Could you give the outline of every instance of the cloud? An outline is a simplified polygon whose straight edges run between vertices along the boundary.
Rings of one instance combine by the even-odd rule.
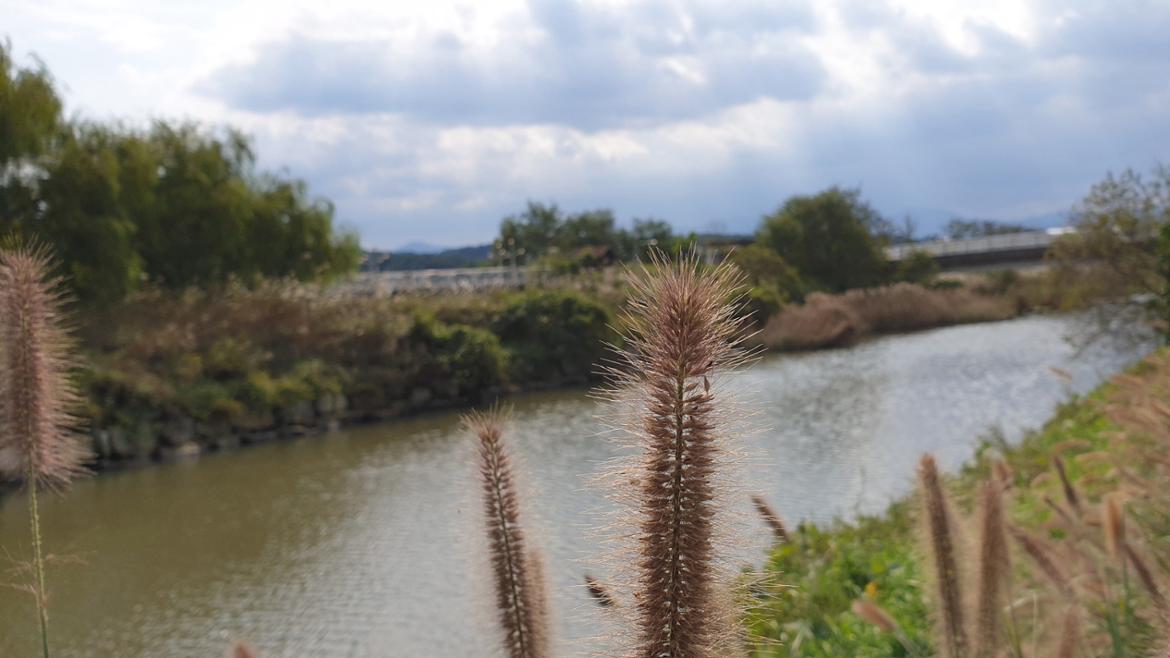
[[[796,12],[773,14],[772,20],[758,20],[764,9],[747,7],[706,23],[702,16],[718,16],[709,6],[693,14],[647,6],[624,14],[570,2],[531,2],[528,28],[486,45],[464,40],[452,32],[418,35],[397,41],[324,39],[299,33],[258,46],[253,61],[228,66],[212,74],[197,90],[222,100],[231,108],[256,112],[286,111],[306,116],[393,113],[426,122],[486,125],[558,124],[589,130],[702,117],[732,106],[763,98],[802,100],[817,94],[824,79],[818,58],[793,37],[792,27],[807,27],[808,17]]]
[[[257,138],[262,167],[284,168],[336,203],[339,219],[359,228],[367,245],[387,247],[414,240],[451,244],[483,242],[529,198],[557,202],[569,211],[611,206],[622,219],[656,214],[686,229],[748,230],[790,194],[814,192],[831,184],[858,185],[877,208],[897,219],[908,208],[929,207],[969,216],[1012,219],[1067,209],[1110,169],[1145,168],[1170,156],[1170,88],[1162,64],[1170,58],[1170,5],[1139,0],[1060,2],[1056,0],[857,0],[613,2],[393,3],[243,0],[228,21],[217,11],[188,10],[179,19],[161,10],[89,0],[85,12],[44,1],[19,5],[11,18],[17,47],[40,52],[59,79],[71,86],[70,111],[193,118],[238,125]]]

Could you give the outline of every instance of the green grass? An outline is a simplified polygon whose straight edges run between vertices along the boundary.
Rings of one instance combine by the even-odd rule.
[[[759,640],[752,655],[758,658],[931,655],[930,615],[924,596],[924,561],[918,549],[917,504],[913,497],[894,504],[884,515],[821,528],[804,523],[787,544],[775,546],[766,562],[762,579],[754,585],[755,607],[747,617],[748,632]],[[1118,461],[1137,473],[1152,477],[1127,451],[1144,439],[1139,435],[1128,436],[1123,445],[1115,439],[1123,429],[1105,411],[1107,404],[1139,403],[1121,396],[1113,383],[1106,383],[1087,396],[1065,403],[1042,429],[1031,433],[1012,447],[1000,437],[989,437],[961,473],[947,479],[958,508],[970,513],[978,484],[990,477],[995,460],[1003,459],[1014,476],[1008,507],[1011,523],[1049,541],[1059,542],[1065,534],[1045,498],[1063,502],[1062,487],[1052,468],[1052,456],[1060,454],[1090,517],[1105,494],[1119,489]],[[1117,584],[1106,601],[1088,602],[1085,629],[1096,649],[1086,649],[1083,655],[1142,656],[1152,640],[1152,605],[1129,570],[1106,564]],[[1170,530],[1170,512],[1166,505],[1139,501],[1128,506],[1137,531],[1149,538],[1155,556]],[[852,601],[865,596],[886,610],[902,628],[902,639],[866,623],[851,611]],[[1040,578],[1026,558],[1017,556],[1013,565],[1015,594],[1047,602]],[[1044,620],[1033,611],[1017,611],[1019,645],[1027,647],[1034,627],[1042,635]],[[1153,378],[1148,361],[1131,369],[1130,375]],[[1161,386],[1161,381],[1149,379],[1147,387]]]

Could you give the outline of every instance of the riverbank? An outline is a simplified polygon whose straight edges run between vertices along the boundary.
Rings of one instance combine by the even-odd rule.
[[[978,484],[995,476],[1005,483],[1008,515],[1016,545],[1012,568],[1011,616],[1014,648],[1004,655],[1055,655],[1055,644],[1075,626],[1082,635],[1077,656],[1142,656],[1168,637],[1158,612],[1166,587],[1170,549],[1170,465],[1164,454],[1170,443],[1170,351],[1163,349],[1084,397],[1064,404],[1050,422],[1013,447],[994,439],[987,441],[974,460],[946,483],[959,508],[970,515]],[[926,571],[918,542],[915,499],[894,503],[885,514],[822,527],[804,523],[770,553],[748,626],[754,635],[778,642],[754,656],[878,656],[931,655],[932,636],[925,598]],[[898,623],[898,632],[883,631],[853,613],[853,603],[861,598],[879,605]],[[1063,467],[1067,485],[1053,465]]]
[[[323,288],[274,282],[255,288],[229,286],[220,290],[140,294],[111,308],[79,312],[79,335],[86,367],[80,372],[95,470],[191,456],[440,409],[465,408],[520,392],[586,385],[596,381],[596,367],[617,335],[611,327],[627,294],[618,271],[611,269],[560,280],[538,288],[440,296],[342,298]],[[768,349],[781,351],[841,347],[868,336],[964,323],[1000,320],[1039,310],[1068,310],[1080,304],[1069,293],[1082,288],[1048,276],[1019,277],[997,274],[928,287],[906,284],[836,295],[810,295],[805,304],[780,307],[752,304],[751,309],[762,321],[761,341]]]

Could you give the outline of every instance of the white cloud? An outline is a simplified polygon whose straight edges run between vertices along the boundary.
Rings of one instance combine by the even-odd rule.
[[[623,216],[656,214],[697,229],[716,221],[743,231],[786,196],[834,184],[859,184],[878,207],[894,215],[912,206],[1007,218],[1066,208],[1109,168],[1147,166],[1170,150],[1170,94],[1161,65],[1170,55],[1170,8],[1133,0],[1077,3],[938,0],[751,2],[680,0],[667,4],[643,2],[432,3],[223,1],[191,5],[17,0],[4,14],[17,53],[36,51],[66,87],[68,108],[91,117],[119,116],[138,122],[157,116],[233,123],[256,136],[262,164],[308,178],[312,190],[336,200],[339,217],[358,226],[368,244],[387,246],[418,239],[450,243],[481,241],[493,233],[500,216],[520,209],[527,198],[558,201],[568,208],[612,206]]]

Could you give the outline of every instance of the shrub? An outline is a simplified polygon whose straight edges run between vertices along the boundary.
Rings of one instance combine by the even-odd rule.
[[[515,381],[536,380],[543,381],[558,380],[583,381],[588,378],[592,367],[604,353],[604,343],[611,339],[610,314],[602,305],[578,293],[563,291],[535,291],[516,295],[501,312],[491,328],[512,354],[512,376]]]
[[[410,358],[417,359],[407,367],[413,370],[418,382],[444,387],[439,392],[455,398],[477,398],[507,381],[508,356],[495,335],[485,330],[463,325],[446,325],[425,314],[416,314],[414,324],[408,336]]]
[[[759,327],[765,326],[770,318],[780,311],[785,306],[786,298],[776,287],[769,285],[759,285],[751,288],[747,291],[743,309],[744,313],[751,318],[752,323]]]
[[[926,252],[921,250],[914,250],[903,260],[899,263],[895,275],[896,280],[906,282],[926,285],[933,281],[940,271],[940,267],[935,259]]]
[[[734,251],[729,257],[745,275],[752,286],[771,286],[783,295],[784,299],[801,302],[808,291],[796,270],[783,258],[770,248],[754,244]]]

